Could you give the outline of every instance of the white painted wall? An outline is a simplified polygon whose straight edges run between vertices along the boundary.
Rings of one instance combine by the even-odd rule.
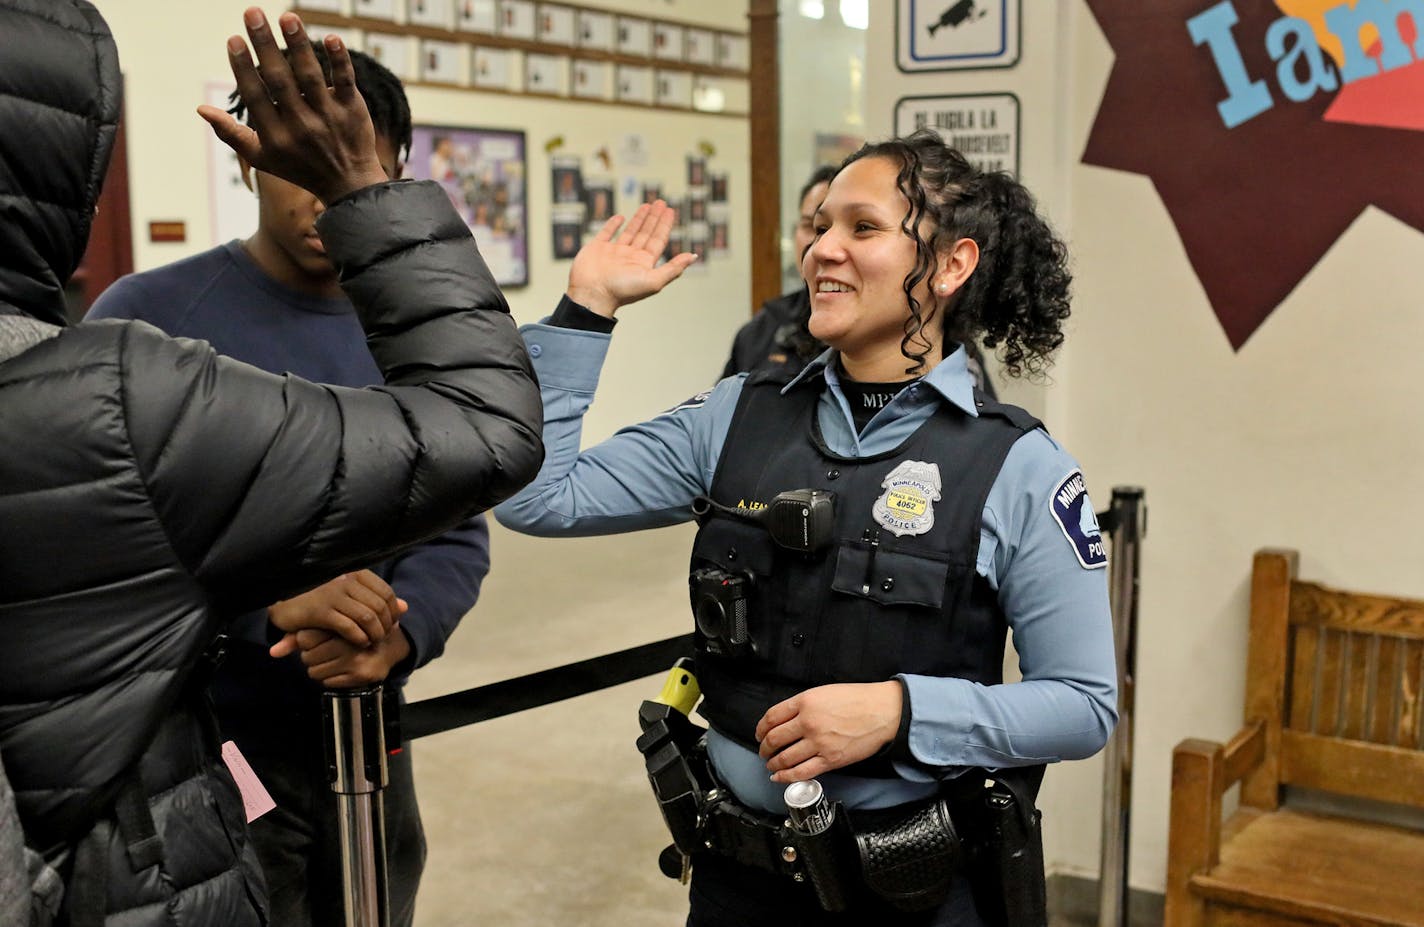
[[[1085,4],[1024,2],[1023,59],[1014,70],[904,75],[894,68],[893,4],[885,0],[873,5],[866,107],[871,136],[888,133],[894,100],[909,94],[1014,91],[1023,100],[1023,177],[1066,236],[1074,256],[1076,299],[1067,343],[1046,389],[1023,398],[1081,461],[1099,509],[1107,505],[1114,484],[1146,487],[1150,530],[1143,546],[1130,882],[1157,892],[1164,886],[1171,750],[1185,736],[1227,739],[1241,723],[1250,556],[1260,546],[1300,548],[1303,576],[1350,588],[1424,596],[1424,539],[1417,527],[1424,510],[1412,488],[1424,450],[1416,351],[1424,333],[1414,273],[1424,260],[1424,235],[1375,210],[1367,210],[1239,352],[1232,351],[1189,264],[1169,216],[1148,178],[1079,164],[1113,56]],[[1096,875],[1102,762],[1096,759],[1052,769],[1044,789],[1048,858],[1058,870]]]

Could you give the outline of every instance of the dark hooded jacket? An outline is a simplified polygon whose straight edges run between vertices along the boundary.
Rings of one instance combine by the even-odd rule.
[[[203,342],[170,339],[142,322],[98,322],[65,329],[62,287],[80,259],[119,113],[119,71],[114,45],[100,16],[84,0],[0,0],[0,640],[0,754],[14,788],[27,843],[72,867],[68,904],[107,911],[109,923],[232,927],[265,922],[260,875],[246,841],[242,802],[220,759],[202,698],[202,658],[226,620],[435,535],[508,496],[535,474],[542,457],[538,387],[504,300],[443,192],[433,184],[397,183],[360,190],[327,209],[318,228],[364,325],[387,386],[363,390],[339,389],[272,375],[218,356]]]

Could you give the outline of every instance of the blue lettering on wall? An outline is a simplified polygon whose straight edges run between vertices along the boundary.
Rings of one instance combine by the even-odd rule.
[[[1334,92],[1341,85],[1407,66],[1424,57],[1424,0],[1354,0],[1345,0],[1324,12],[1325,27],[1342,42],[1344,60],[1337,77],[1311,25],[1303,19],[1282,16],[1269,27],[1264,38],[1266,52],[1276,64],[1276,80],[1287,100],[1304,103],[1320,91]],[[1196,46],[1207,45],[1228,96],[1217,104],[1219,113],[1227,128],[1235,128],[1276,105],[1265,80],[1250,76],[1232,29],[1240,21],[1232,0],[1224,0],[1187,20],[1188,33]],[[1367,24],[1378,33],[1381,50],[1378,64],[1367,54],[1360,35]],[[1415,25],[1416,40],[1412,50],[1400,30],[1399,21],[1402,14],[1410,15]]]

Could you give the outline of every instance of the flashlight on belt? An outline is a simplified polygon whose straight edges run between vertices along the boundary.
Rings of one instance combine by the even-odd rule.
[[[837,850],[836,836],[839,804],[828,800],[820,783],[814,779],[791,783],[785,790],[784,799],[788,811],[787,824],[795,846],[783,848],[783,858],[790,862],[799,860],[806,871],[821,907],[828,912],[844,911],[847,906],[846,883]]]
[[[823,833],[834,823],[835,810],[825,798],[823,787],[816,779],[791,783],[785,790],[784,796],[791,828],[801,836],[813,836]]]

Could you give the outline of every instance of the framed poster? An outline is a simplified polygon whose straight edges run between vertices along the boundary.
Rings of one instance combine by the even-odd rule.
[[[439,183],[472,232],[484,260],[500,286],[528,285],[528,234],[526,204],[526,133],[517,130],[415,125],[406,175],[414,178],[434,180]]]
[[[1021,0],[896,0],[896,55],[898,68],[906,72],[1013,67],[1019,60],[1021,33]]]
[[[725,68],[746,71],[749,66],[749,43],[747,37],[723,33],[718,33],[715,38],[716,54],[716,65]]]
[[[404,81],[419,79],[418,70],[415,66],[416,45],[413,37],[369,32],[365,38],[365,52]]]
[[[513,92],[519,89],[513,62],[513,52],[503,49],[493,49],[475,46],[472,57],[471,78],[473,86],[500,91]]]
[[[683,108],[692,107],[693,77],[687,72],[659,70],[655,76],[655,102],[659,105]]]
[[[652,24],[646,20],[630,17],[618,16],[617,21],[616,49],[619,54],[644,57],[649,57],[652,53]]]
[[[616,68],[616,96],[619,101],[646,104],[652,104],[654,89],[652,68],[630,66],[619,64]]]
[[[714,65],[716,50],[714,33],[708,30],[689,28],[685,32],[685,53],[686,59],[689,63],[709,66]]]
[[[531,0],[500,0],[500,34],[510,37],[531,40],[536,39],[537,23],[535,3]]]
[[[982,171],[1005,171],[1017,177],[1019,173],[1019,141],[1020,105],[1017,95],[1004,93],[904,97],[897,101],[894,112],[894,131],[897,136],[907,135],[920,128],[933,128],[947,143],[961,152],[971,164]]]
[[[467,47],[465,43],[430,39],[423,39],[420,43],[420,72],[422,81],[458,85],[463,83],[468,70],[467,57]]]
[[[596,99],[612,99],[612,83],[613,65],[605,62],[575,59],[572,65],[572,79],[571,94],[576,97]]]
[[[683,61],[685,57],[685,28],[671,23],[657,22],[653,24],[653,49],[655,57],[662,60]]]
[[[395,0],[352,0],[352,15],[360,17],[377,18],[385,20],[395,20]]]
[[[563,56],[536,54],[531,52],[525,55],[526,72],[524,89],[526,93],[540,93],[564,96],[568,94],[569,59]]]
[[[537,29],[538,41],[553,44],[573,46],[576,41],[576,16],[573,8],[551,4],[541,3],[538,8],[538,20]]]
[[[613,51],[616,35],[613,14],[592,11],[580,10],[578,14],[578,37],[580,47],[609,51]]]
[[[458,29],[492,34],[498,31],[499,13],[496,0],[458,0],[456,11],[456,25]]]
[[[454,15],[453,0],[408,0],[408,22],[412,24],[444,29],[450,29],[453,23]]]

